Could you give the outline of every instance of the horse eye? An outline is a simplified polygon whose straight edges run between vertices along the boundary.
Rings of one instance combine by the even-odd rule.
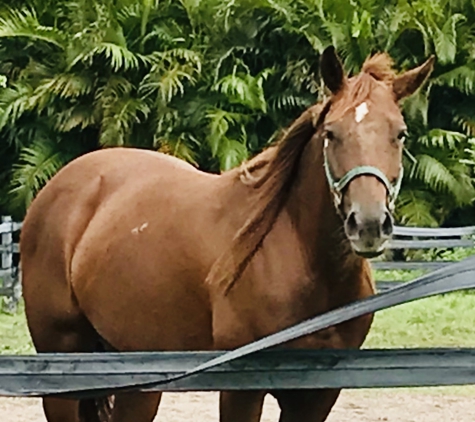
[[[400,131],[397,137],[397,138],[400,142],[404,142],[407,135],[407,131],[405,130],[401,130],[403,131]]]
[[[325,137],[330,141],[334,140],[335,137],[333,132],[329,130],[327,130],[325,134]]]

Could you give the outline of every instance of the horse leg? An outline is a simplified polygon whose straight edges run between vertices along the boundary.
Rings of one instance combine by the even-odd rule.
[[[156,415],[161,399],[162,393],[124,393],[115,396],[114,405],[110,422],[152,422]]]
[[[266,393],[261,391],[224,391],[220,393],[220,422],[259,422],[261,417],[264,400]]]
[[[108,398],[104,398],[103,400],[89,399],[80,400],[62,399],[50,397],[45,397],[43,400],[43,407],[46,418],[48,422],[109,422],[108,416],[110,411],[108,403]]]
[[[98,335],[89,323],[83,316],[77,315],[68,321],[49,317],[45,313],[29,314],[29,328],[36,350],[40,353],[56,353],[97,352],[103,350]],[[43,397],[43,404],[44,413],[48,422],[106,422],[110,409],[108,398],[76,400],[48,397]]]
[[[79,422],[79,412],[78,407],[79,401],[75,400],[62,399],[52,398],[43,398],[43,405],[44,413],[48,422]]]
[[[281,391],[272,393],[277,400],[281,409],[281,413],[279,422],[324,422],[327,418],[338,397],[341,390],[329,389],[320,390],[301,390]]]

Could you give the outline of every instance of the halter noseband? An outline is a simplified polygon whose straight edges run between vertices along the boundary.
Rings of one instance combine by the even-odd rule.
[[[343,194],[342,193],[352,180],[362,175],[372,175],[382,182],[387,189],[389,202],[388,206],[391,211],[393,210],[396,200],[400,190],[403,177],[403,166],[401,166],[398,177],[394,184],[390,182],[385,174],[381,170],[376,167],[365,165],[355,167],[347,172],[344,176],[337,180],[336,181],[331,172],[328,160],[327,151],[328,140],[326,138],[324,145],[323,153],[324,157],[324,164],[325,172],[329,185],[330,189],[334,196],[335,202],[338,207],[341,203]]]

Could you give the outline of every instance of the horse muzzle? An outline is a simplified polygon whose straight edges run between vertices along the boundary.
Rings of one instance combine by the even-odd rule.
[[[393,218],[387,207],[383,206],[370,212],[365,212],[357,207],[352,207],[345,220],[344,225],[345,232],[355,253],[366,258],[372,258],[381,254],[384,250],[393,233]]]

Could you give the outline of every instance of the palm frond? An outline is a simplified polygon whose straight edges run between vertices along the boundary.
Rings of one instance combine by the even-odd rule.
[[[32,40],[45,42],[56,46],[64,50],[67,44],[63,33],[58,29],[41,25],[34,9],[24,8],[20,10],[9,9],[11,10],[0,15],[0,37],[13,38],[23,37]]]
[[[70,99],[77,98],[84,95],[89,94],[94,90],[94,81],[91,76],[84,73],[81,74],[77,73],[58,73],[52,78],[42,81],[41,85],[36,88],[36,91],[42,92],[46,91],[53,95],[63,99]]]
[[[464,132],[467,136],[471,136],[471,137],[475,136],[475,116],[458,115],[454,117],[454,123],[455,123],[460,126],[460,127]]]
[[[312,105],[314,99],[304,95],[295,93],[293,90],[289,89],[277,93],[269,99],[268,103],[271,109],[277,111],[286,111],[294,109],[303,109]]]
[[[464,15],[456,13],[450,16],[442,27],[435,26],[434,37],[434,44],[437,57],[441,64],[453,63],[457,52],[457,24],[466,20]]]
[[[125,47],[108,42],[103,42],[85,54],[82,54],[76,57],[76,59],[72,61],[70,67],[72,68],[80,61],[91,65],[95,57],[104,57],[113,71],[117,72],[121,70],[138,69],[141,64],[148,62],[148,57],[133,53]]]
[[[45,139],[37,139],[30,147],[26,147],[21,150],[18,162],[13,167],[12,179],[10,193],[11,201],[25,211],[29,205],[39,191],[61,168],[64,164],[73,157],[66,155],[55,141]]]
[[[437,193],[444,193],[449,195],[454,198],[458,205],[462,205],[472,202],[474,195],[474,191],[473,186],[468,186],[460,181],[451,171],[451,170],[438,160],[428,155],[422,154],[416,157],[417,161],[413,175],[413,179],[421,181],[423,183],[433,191]]]
[[[83,130],[89,127],[99,125],[100,119],[100,113],[98,107],[92,107],[86,103],[77,103],[68,108],[65,108],[51,116],[54,122],[54,128],[60,132],[68,132],[77,128]]]
[[[226,171],[239,165],[248,158],[248,151],[245,144],[239,141],[223,137],[221,140],[218,154],[220,165],[221,170]]]
[[[30,100],[33,90],[29,84],[25,83],[17,83],[8,88],[4,88],[0,97],[0,130],[8,126],[14,127],[16,123],[23,114],[30,109]]]
[[[145,96],[149,96],[156,92],[157,92],[160,99],[164,104],[171,102],[173,98],[179,95],[184,95],[185,91],[185,83],[188,82],[192,84],[197,81],[193,71],[186,66],[175,64],[172,68],[164,69],[160,66],[154,66],[149,74],[143,80],[139,88],[140,93]]]
[[[141,98],[127,97],[121,97],[110,103],[103,111],[104,115],[101,124],[101,131],[99,141],[103,146],[121,146],[126,145],[132,132],[133,125],[141,122],[150,114],[150,108]]]
[[[226,76],[217,82],[213,88],[215,91],[220,92],[225,95],[231,104],[240,104],[248,107],[252,110],[257,110],[265,113],[267,109],[267,103],[265,97],[263,86],[263,82],[268,76],[272,72],[271,69],[266,69],[256,76],[255,77],[249,74],[235,73]]]
[[[194,136],[188,133],[181,133],[180,135],[176,136],[171,135],[166,138],[156,138],[154,142],[154,146],[158,147],[158,151],[169,154],[182,159],[197,166],[196,155],[190,145],[193,144],[199,143]]]
[[[434,203],[433,198],[427,197],[427,195],[417,191],[405,189],[401,193],[398,199],[396,210],[397,210],[397,215],[398,223],[405,226],[434,227],[439,227],[439,222],[433,214]]]
[[[197,53],[187,49],[181,48],[176,48],[163,52],[156,52],[150,56],[153,66],[140,84],[139,89],[139,93],[146,97],[158,93],[158,97],[162,105],[171,102],[174,97],[184,95],[186,83],[195,84],[201,71],[201,58]]]
[[[214,156],[218,156],[221,149],[221,145],[222,141],[225,141],[226,136],[230,128],[234,126],[241,126],[246,122],[249,117],[239,113],[230,112],[220,109],[209,110],[206,117],[209,122],[209,133],[207,137],[207,141],[210,146],[212,155]]]
[[[156,61],[167,62],[165,63],[173,64],[177,62],[183,64],[185,63],[197,73],[200,73],[202,68],[202,58],[200,54],[196,51],[186,48],[176,47],[162,52],[158,52],[151,55]]]
[[[468,63],[461,66],[455,68],[438,76],[432,81],[436,84],[443,86],[447,86],[458,90],[468,95],[475,94],[475,62],[472,61]]]
[[[403,106],[406,118],[414,124],[421,125],[426,128],[428,124],[428,119],[429,99],[427,94],[424,90],[420,90],[405,100]]]
[[[462,133],[454,131],[446,130],[438,128],[429,131],[424,135],[420,137],[417,142],[427,147],[432,147],[453,150],[458,149],[461,142],[466,140],[466,135]]]

